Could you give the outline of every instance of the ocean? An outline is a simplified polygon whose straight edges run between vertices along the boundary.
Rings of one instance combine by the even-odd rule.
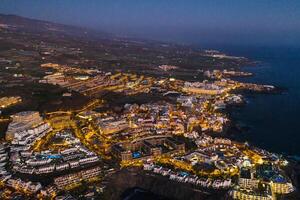
[[[238,134],[236,138],[241,141],[247,141],[251,144],[273,152],[291,156],[300,156],[300,73],[300,48],[230,48],[225,50],[228,54],[243,56],[259,62],[258,66],[246,66],[241,69],[244,71],[254,72],[254,76],[247,78],[240,78],[241,81],[265,84],[271,84],[285,89],[281,94],[264,94],[246,95],[248,104],[241,108],[235,109],[231,116],[238,124],[242,124],[248,127],[247,131]]]

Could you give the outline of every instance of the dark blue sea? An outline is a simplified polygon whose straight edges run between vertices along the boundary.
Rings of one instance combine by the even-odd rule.
[[[232,117],[238,123],[249,127],[249,129],[241,133],[237,136],[238,139],[274,152],[295,156],[300,156],[300,69],[300,48],[262,48],[233,48],[225,49],[225,52],[235,55],[245,56],[260,63],[256,66],[246,66],[242,69],[245,71],[253,72],[255,76],[248,78],[242,78],[242,81],[266,84],[270,84],[284,88],[283,93],[274,95],[264,94],[251,95],[247,96],[248,104],[241,108],[234,110]]]

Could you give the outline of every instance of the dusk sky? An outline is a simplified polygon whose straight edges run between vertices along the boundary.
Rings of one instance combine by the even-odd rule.
[[[181,42],[198,45],[228,45],[232,44],[253,45],[287,45],[300,46],[300,0],[294,0],[277,1],[271,0],[209,0],[205,1],[199,0],[184,0],[180,1],[174,0],[109,0],[105,1],[99,0],[53,0],[49,1],[41,0],[1,0],[0,7],[0,13],[7,14],[14,14],[37,19],[47,20],[60,23],[86,27],[113,33],[120,35],[169,41]]]

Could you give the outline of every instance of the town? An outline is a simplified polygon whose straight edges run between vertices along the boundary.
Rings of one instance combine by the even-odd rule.
[[[231,77],[249,75],[239,72],[213,72],[214,76],[201,82],[189,82],[174,78],[165,78],[161,79],[136,74],[104,72],[97,70],[82,69],[78,67],[48,63],[43,63],[40,68],[48,68],[55,71],[39,79],[39,84],[50,84],[67,89],[63,96],[71,96],[73,92],[77,92],[85,96],[94,97],[93,101],[78,110],[70,110],[41,113],[34,111],[24,111],[11,115],[5,137],[6,141],[1,144],[1,171],[2,197],[7,198],[14,193],[27,196],[39,196],[39,198],[68,197],[75,188],[82,187],[83,182],[95,184],[86,195],[101,195],[106,186],[103,182],[111,172],[115,173],[122,168],[138,168],[154,175],[167,177],[172,181],[190,184],[194,187],[210,190],[228,190],[228,196],[234,199],[276,199],[276,195],[289,194],[296,190],[290,179],[286,175],[283,169],[289,162],[279,155],[239,142],[225,138],[224,134],[229,126],[230,120],[225,111],[228,106],[237,106],[245,103],[243,96],[235,92],[242,90],[270,92],[276,89],[272,86],[243,83],[229,79]],[[150,101],[146,103],[125,103],[121,110],[116,111],[106,106],[107,100],[103,98],[108,92],[119,93],[125,96],[133,96],[141,94],[149,94],[160,96],[159,101]],[[21,97],[4,97],[2,109],[21,102]],[[53,178],[43,182],[44,176]],[[164,64],[164,68],[172,70],[174,66],[168,67]]]

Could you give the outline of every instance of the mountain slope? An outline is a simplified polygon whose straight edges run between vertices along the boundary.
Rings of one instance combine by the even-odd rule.
[[[72,36],[83,37],[91,37],[100,39],[103,38],[107,38],[111,35],[109,34],[98,31],[94,31],[89,29],[84,28],[61,24],[45,21],[34,19],[27,18],[15,15],[10,15],[0,14],[0,28],[18,31],[24,31],[32,33],[48,33],[50,32],[54,34],[64,34]]]

